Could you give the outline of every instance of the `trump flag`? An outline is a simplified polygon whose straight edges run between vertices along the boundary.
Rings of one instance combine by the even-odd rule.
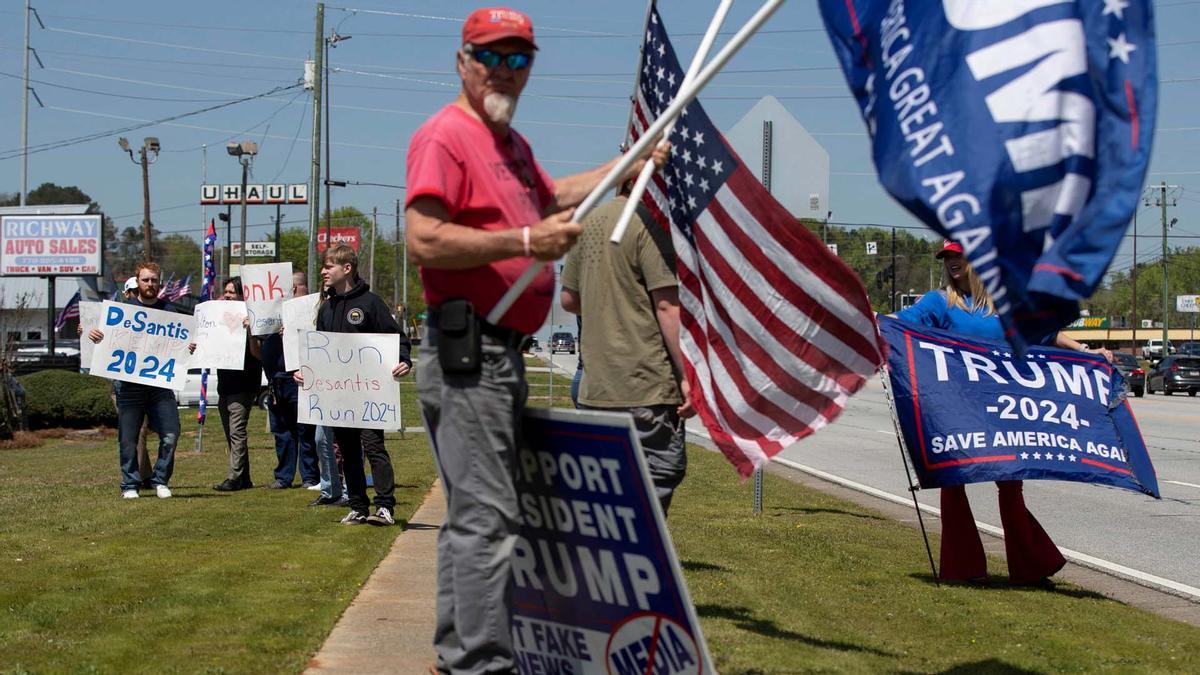
[[[822,14],[840,64],[866,123],[880,180],[892,196],[941,235],[959,242],[992,295],[1011,342],[1020,350],[1033,338],[1062,327],[1078,316],[1078,301],[1091,295],[1107,270],[1136,207],[1147,168],[1156,109],[1156,69],[1153,21],[1149,0],[1033,0],[987,1],[819,0]]]
[[[923,489],[987,481],[1029,479],[1051,479],[1104,484],[1159,497],[1155,473],[1132,410],[1123,393],[1123,378],[1102,356],[1035,346],[1020,356],[1005,343],[919,326],[889,317],[880,317],[880,330],[889,343],[888,378],[903,439]]]

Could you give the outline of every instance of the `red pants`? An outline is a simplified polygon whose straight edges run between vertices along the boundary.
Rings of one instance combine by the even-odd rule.
[[[1065,560],[1053,542],[1025,506],[1022,491],[1022,481],[996,481],[999,492],[999,506],[1011,584],[1035,583],[1054,574],[1065,565]],[[964,486],[941,488],[942,533],[939,577],[945,580],[968,580],[986,577],[986,559]]]

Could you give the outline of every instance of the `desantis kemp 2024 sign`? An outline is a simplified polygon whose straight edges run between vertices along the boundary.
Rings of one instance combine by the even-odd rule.
[[[512,555],[513,595],[512,633],[514,650],[521,675],[556,673],[614,675],[715,673],[629,416],[591,411],[525,409],[522,431],[524,442],[517,455],[515,477],[521,524]]]
[[[101,275],[102,215],[47,215],[17,216],[0,217],[0,275],[54,276],[59,275]]]

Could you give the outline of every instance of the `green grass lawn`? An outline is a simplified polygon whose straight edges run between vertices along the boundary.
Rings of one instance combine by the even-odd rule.
[[[1200,629],[1165,619],[1071,586],[1045,590],[1008,588],[1003,562],[991,561],[992,583],[984,588],[933,584],[919,532],[860,507],[807,489],[770,474],[766,475],[764,514],[751,516],[752,484],[740,482],[731,467],[717,453],[692,449],[687,477],[673,503],[669,524],[715,662],[721,673],[872,672],[1200,672]]]
[[[40,448],[0,452],[0,672],[300,672],[402,529],[339,526],[345,508],[305,506],[318,494],[313,491],[256,489],[235,493],[217,493],[210,488],[226,476],[227,456],[215,406],[204,434],[204,453],[194,453],[194,411],[182,416],[185,435],[180,441],[172,487],[176,497],[162,501],[146,490],[135,502],[119,499],[116,438],[99,441],[50,441]],[[396,475],[397,521],[405,522],[423,499],[435,475],[425,435],[387,436]],[[273,438],[265,432],[265,413],[256,411],[250,422],[252,480],[260,486],[270,483],[275,462]]]

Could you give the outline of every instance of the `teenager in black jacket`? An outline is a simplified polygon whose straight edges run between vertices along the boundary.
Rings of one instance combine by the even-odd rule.
[[[324,299],[318,311],[316,327],[319,331],[353,333],[395,333],[399,342],[400,363],[391,370],[394,377],[404,376],[411,369],[410,342],[391,315],[385,302],[369,290],[369,286],[357,275],[358,257],[352,248],[336,244],[325,251],[321,273],[325,284]],[[394,525],[394,475],[389,455],[385,447],[383,432],[379,430],[335,427],[334,434],[341,451],[346,484],[351,510],[342,520],[342,524]],[[363,463],[363,454],[370,464],[375,490],[375,513],[370,513]],[[298,370],[295,379],[302,384],[302,379]]]

